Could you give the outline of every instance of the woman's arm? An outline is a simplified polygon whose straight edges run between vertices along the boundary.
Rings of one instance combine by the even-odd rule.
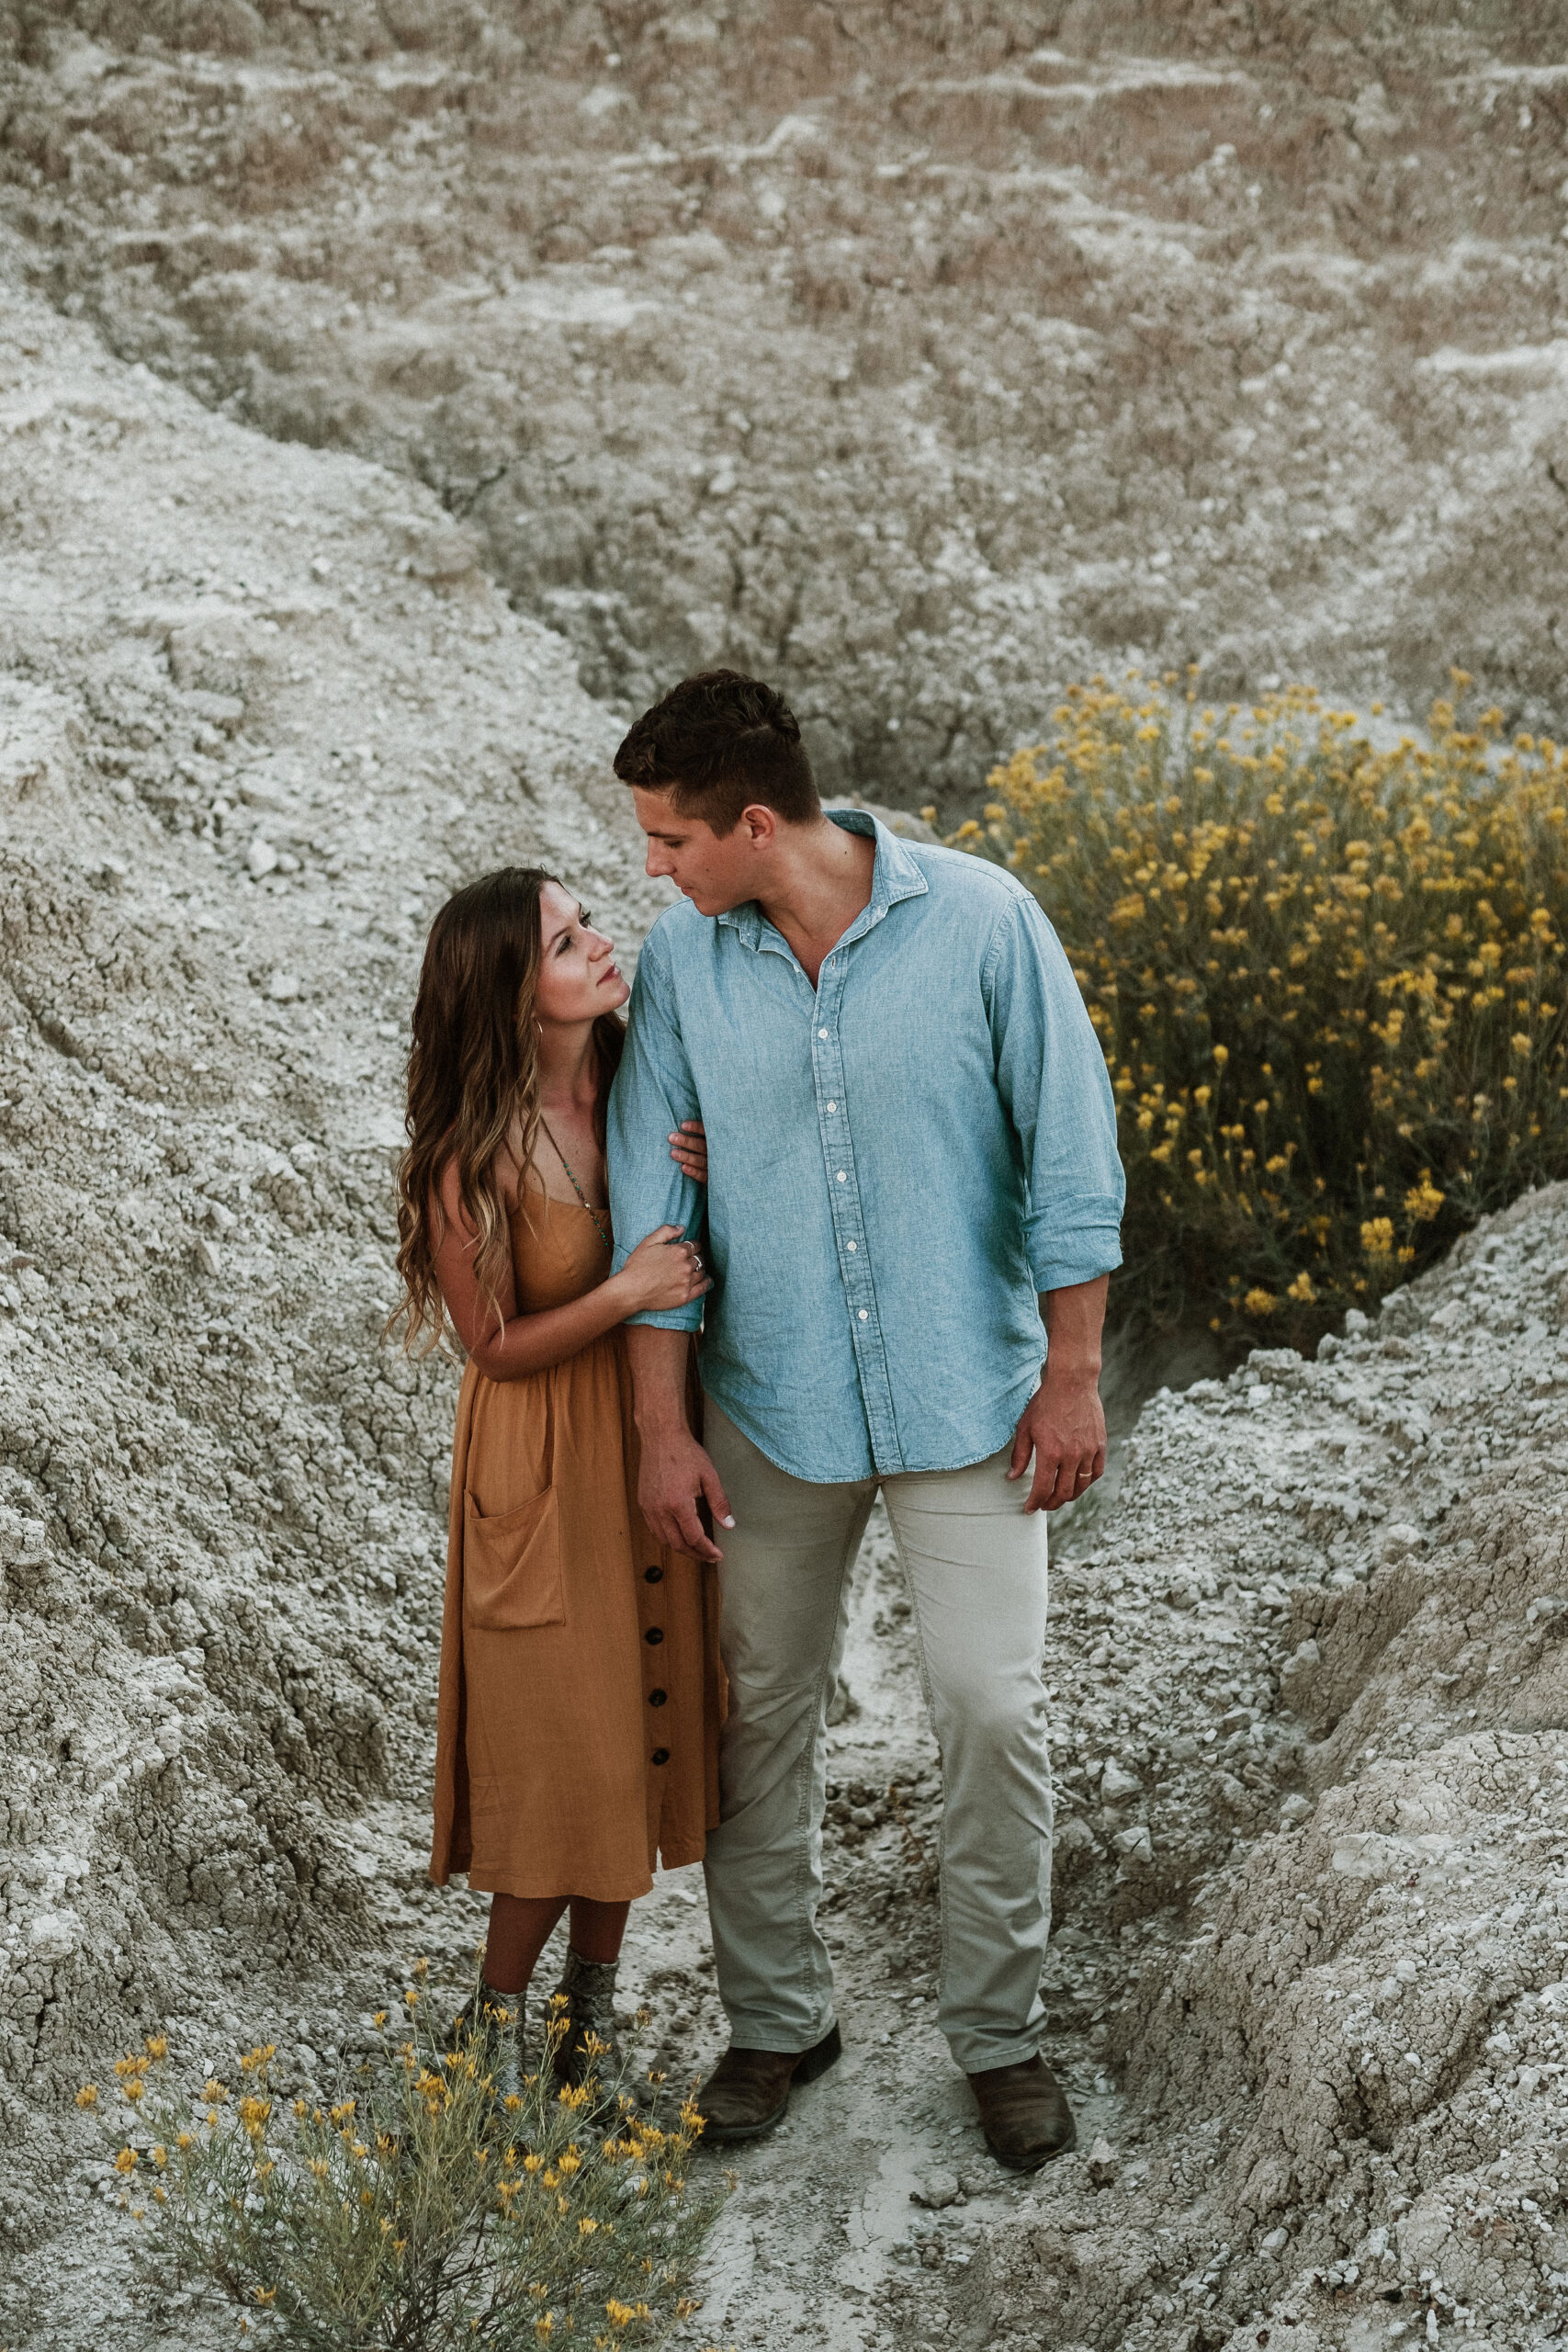
[[[518,1313],[510,1255],[502,1268],[493,1306],[481,1288],[473,1269],[479,1239],[463,1209],[456,1159],[443,1172],[439,1195],[446,1230],[434,1263],[446,1308],[460,1341],[481,1373],[494,1380],[517,1379],[567,1360],[635,1313],[684,1305],[700,1297],[711,1285],[694,1250],[680,1238],[680,1227],[662,1227],[641,1242],[620,1272],[567,1306],[527,1315]]]

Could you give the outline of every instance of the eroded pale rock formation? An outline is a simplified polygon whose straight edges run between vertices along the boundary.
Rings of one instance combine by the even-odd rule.
[[[1540,584],[1562,571],[1568,437],[1562,10],[1120,5],[1087,0],[886,0],[494,5],[85,0],[46,8],[9,0],[12,92],[0,130],[0,202],[28,243],[34,281],[149,364],[275,434],[380,457],[435,485],[517,605],[566,633],[590,688],[623,706],[719,657],[777,674],[799,704],[829,780],[905,805],[972,806],[991,756],[1037,734],[1055,686],[1134,652],[1155,665],[1198,662],[1221,696],[1285,674],[1423,709],[1458,661],[1521,722],[1567,724],[1561,626]]]
[[[424,922],[452,882],[507,855],[557,863],[633,943],[655,910],[606,761],[618,727],[575,675],[625,695],[710,650],[780,666],[843,774],[906,802],[970,789],[989,745],[1037,726],[1042,682],[1127,645],[1416,693],[1456,651],[1527,712],[1554,710],[1559,176],[1552,22],[999,14],[805,10],[793,17],[253,9],[243,0],[119,13],[106,6],[7,15],[0,293],[0,1573],[5,1648],[0,2049],[6,2341],[50,2347],[210,2339],[197,2305],[127,2315],[124,2246],[71,2090],[154,2020],[197,2065],[265,2032],[287,2086],[332,2084],[366,2039],[369,2002],[422,1950],[455,1996],[483,1906],[422,1884],[451,1374],[384,1351],[399,1057]],[[1121,1492],[1060,1530],[1053,1652],[1061,1804],[1049,2048],[1081,2110],[1081,2152],[1030,2184],[996,2174],[932,2025],[939,1768],[921,1724],[908,1612],[884,1528],[863,1555],[830,1769],[829,1903],[849,2054],[778,2140],[744,2156],[709,2267],[697,2342],[1118,2347],[1341,2352],[1437,2337],[1520,2352],[1561,2328],[1568,1948],[1563,1878],[1567,1207],[1558,1193],[1524,1202],[1314,1365],[1278,1351],[1145,1410]],[[647,2053],[683,2081],[721,2039],[697,1884],[680,1873],[637,1913],[626,1990],[651,2010]]]

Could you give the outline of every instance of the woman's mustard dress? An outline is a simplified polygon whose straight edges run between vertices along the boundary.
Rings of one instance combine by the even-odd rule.
[[[468,1364],[457,1405],[440,1682],[431,1880],[466,1871],[473,1889],[518,1896],[631,1900],[649,1890],[656,1860],[671,1867],[699,1860],[718,1817],[717,1743],[724,1705],[716,1570],[653,1542],[637,1507],[637,1449],[625,1329],[617,1326],[562,1363],[513,1381],[493,1382]],[[519,1311],[535,1313],[569,1304],[606,1278],[611,1259],[592,1215],[532,1187],[512,1216],[512,1246]]]

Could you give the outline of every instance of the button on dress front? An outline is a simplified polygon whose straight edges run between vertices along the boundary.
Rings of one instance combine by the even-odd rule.
[[[522,1896],[631,1900],[649,1891],[656,1860],[669,1868],[699,1860],[718,1817],[717,1745],[724,1707],[716,1571],[653,1542],[637,1507],[637,1448],[625,1329],[618,1326],[563,1363],[514,1381],[494,1382],[468,1364],[460,1390],[455,1437],[439,1700],[431,1880],[466,1871],[472,1889]],[[512,1247],[519,1311],[531,1314],[567,1305],[607,1277],[611,1261],[588,1210],[530,1188],[512,1217]]]

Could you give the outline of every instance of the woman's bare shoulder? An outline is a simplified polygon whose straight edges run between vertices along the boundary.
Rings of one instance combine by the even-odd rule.
[[[454,1148],[438,1162],[434,1189],[446,1220],[471,1232],[473,1223],[464,1208],[459,1155]],[[502,1204],[509,1214],[516,1210],[519,1193],[519,1170],[517,1159],[507,1144],[501,1146],[491,1167]]]

